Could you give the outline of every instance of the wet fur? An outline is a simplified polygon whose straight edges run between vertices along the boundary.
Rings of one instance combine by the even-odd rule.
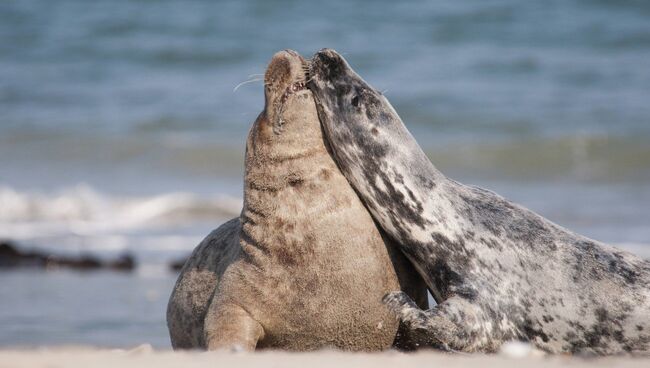
[[[309,86],[314,93],[320,118],[337,163],[383,229],[401,245],[401,249],[414,264],[425,280],[439,305],[427,311],[418,308],[402,293],[391,293],[384,299],[410,328],[412,338],[430,346],[472,352],[494,352],[507,340],[531,341],[538,348],[551,353],[576,352],[611,354],[624,352],[647,353],[650,348],[650,261],[573,233],[492,192],[453,181],[435,169],[385,97],[363,81],[335,51],[326,49],[314,55]]]
[[[207,237],[196,249],[184,267],[170,299],[167,317],[173,348],[231,348],[237,346],[251,350],[257,348],[279,348],[291,350],[309,350],[332,347],[348,350],[379,350],[389,348],[395,339],[399,321],[380,300],[388,291],[401,288],[426,306],[426,287],[401,254],[381,234],[370,215],[339,170],[326,148],[312,95],[304,86],[303,59],[293,51],[285,51],[274,55],[265,75],[266,106],[250,130],[246,146],[244,204],[240,217],[227,222]]]

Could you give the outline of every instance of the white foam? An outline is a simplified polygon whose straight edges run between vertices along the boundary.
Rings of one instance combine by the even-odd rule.
[[[189,193],[176,192],[140,197],[113,196],[101,193],[86,185],[83,184],[54,193],[24,192],[7,187],[0,187],[0,237],[15,239],[32,237],[36,233],[42,236],[53,236],[67,234],[82,236],[105,234],[111,234],[117,231],[136,230],[141,228],[188,224],[199,221],[221,220],[239,215],[242,204],[241,199],[223,195],[204,197]]]

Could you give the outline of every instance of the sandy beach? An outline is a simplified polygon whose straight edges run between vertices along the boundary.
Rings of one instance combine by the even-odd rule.
[[[235,366],[239,368],[260,367],[304,367],[308,365],[312,368],[329,367],[371,367],[375,368],[392,367],[446,367],[515,368],[524,365],[528,367],[611,367],[646,367],[650,365],[648,358],[619,357],[597,358],[592,359],[561,356],[531,356],[518,358],[501,355],[451,355],[428,351],[407,354],[392,351],[372,354],[350,353],[327,351],[308,353],[267,352],[245,353],[219,352],[173,352],[168,350],[156,351],[146,345],[130,350],[99,350],[81,347],[29,350],[8,350],[0,351],[0,368],[46,367],[51,368],[64,367],[68,368],[81,367],[155,367],[159,368],[172,367],[190,368],[195,367]]]

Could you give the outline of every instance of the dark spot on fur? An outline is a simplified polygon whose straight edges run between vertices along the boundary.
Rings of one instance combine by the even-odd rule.
[[[404,180],[403,175],[402,175],[396,171],[393,172],[395,182],[399,184],[404,184]]]
[[[418,181],[418,183],[422,186],[427,190],[431,190],[435,188],[437,186],[436,182],[432,179],[420,174],[416,174],[415,176]]]
[[[577,330],[580,334],[568,334],[564,337],[568,342],[570,351],[575,352],[579,352],[588,349],[592,349],[596,352],[607,351],[613,343],[621,346],[624,350],[629,351],[634,350],[636,346],[643,343],[641,338],[631,339],[627,338],[624,332],[623,325],[628,316],[624,314],[613,314],[605,308],[600,307],[595,309],[593,313],[597,321],[588,328],[583,327],[580,323],[573,321],[569,321],[569,324]]]
[[[474,253],[466,249],[463,239],[456,242],[452,241],[441,233],[433,233],[432,240],[438,247],[438,249],[435,260],[431,266],[429,272],[435,285],[439,288],[439,292],[442,294],[443,298],[448,298],[455,295],[460,296],[470,301],[476,300],[478,293],[471,285],[465,281],[461,273],[465,269],[470,267],[470,260],[475,257]]]
[[[548,342],[549,338],[547,334],[540,328],[535,328],[535,324],[530,319],[526,318],[522,324],[522,328],[523,332],[529,341],[534,341],[538,337],[544,342]]]
[[[292,187],[297,187],[302,186],[302,185],[304,182],[302,178],[298,177],[289,177],[287,183]]]
[[[293,267],[303,265],[314,255],[314,250],[313,243],[316,241],[312,235],[306,234],[303,240],[285,241],[284,246],[274,250],[274,253],[279,263],[280,264],[286,267]]]
[[[297,265],[297,261],[293,254],[289,250],[282,248],[278,248],[275,252],[275,253],[280,264],[281,264],[287,267],[292,267]]]
[[[392,118],[391,115],[382,110],[380,113],[380,120],[384,121],[388,121]]]
[[[576,258],[574,265],[575,272],[574,279],[585,278],[599,280],[608,277],[612,274],[619,275],[627,285],[635,285],[640,275],[631,264],[624,259],[620,252],[609,253],[592,241],[581,241],[576,243],[574,254]]]
[[[273,222],[273,226],[276,228],[280,228],[280,229],[284,227],[285,223],[285,222],[282,218],[278,217],[276,217]]]
[[[313,65],[318,65],[320,68],[320,73],[323,75],[324,79],[334,79],[340,76],[344,72],[343,68],[343,64],[337,55],[332,56],[325,53],[320,53],[317,55],[319,63]]]
[[[378,128],[373,127],[371,130],[371,133],[375,136],[377,136],[379,133],[377,129]]]
[[[318,277],[312,277],[314,278],[310,278],[304,286],[305,291],[309,293],[311,295],[315,295],[319,292],[321,284]]]
[[[330,171],[326,169],[322,169],[319,174],[319,177],[320,179],[325,181],[330,179],[331,177],[331,173]]]

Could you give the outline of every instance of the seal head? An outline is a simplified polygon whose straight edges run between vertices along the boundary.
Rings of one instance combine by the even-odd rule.
[[[435,180],[443,180],[443,175],[437,171],[423,152],[385,96],[367,83],[351,68],[345,59],[332,49],[323,49],[314,55],[310,68],[310,80],[308,86],[314,94],[320,119],[336,160],[345,176],[359,193],[373,215],[390,235],[401,231],[404,237],[411,239],[420,232],[427,220],[423,215],[425,202],[416,197],[417,188],[423,189],[428,197],[435,185]],[[433,288],[435,299],[440,299]]]

